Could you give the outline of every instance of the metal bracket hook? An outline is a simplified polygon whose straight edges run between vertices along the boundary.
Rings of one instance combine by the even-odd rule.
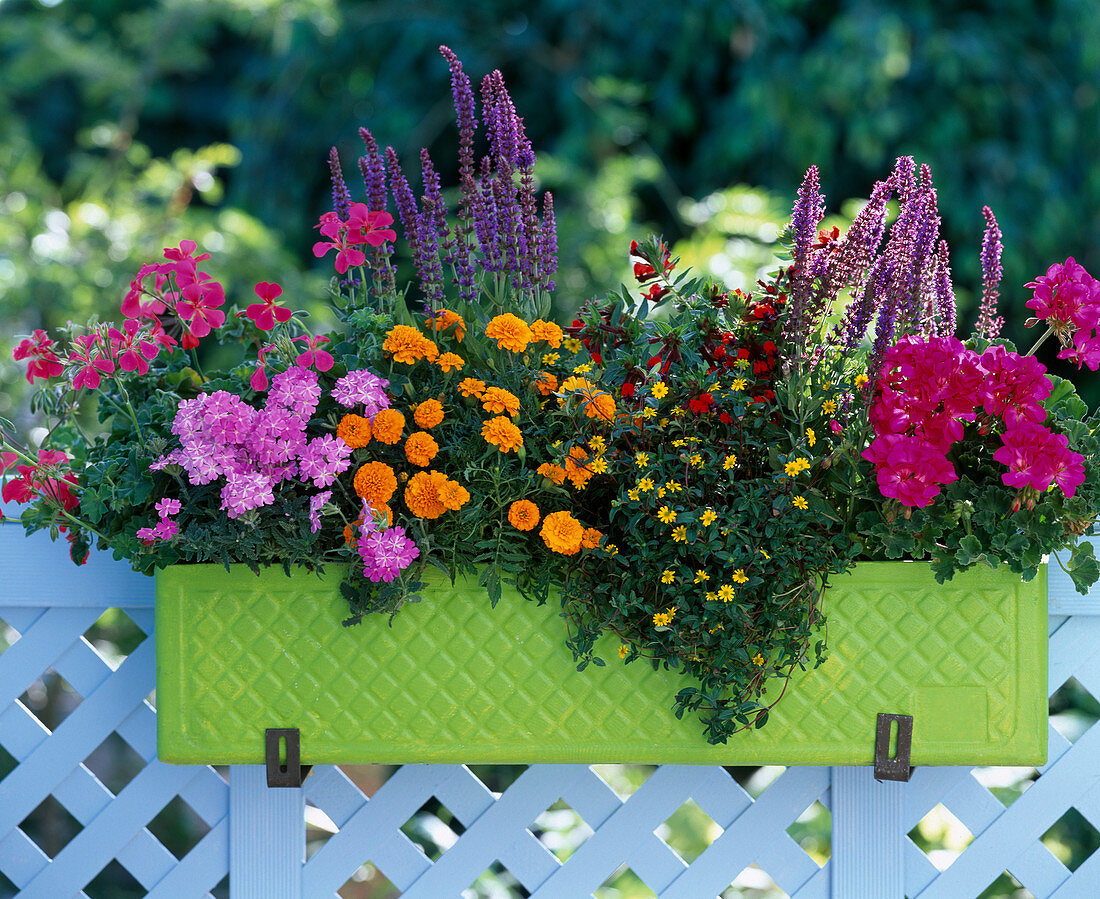
[[[300,733],[298,728],[270,728],[265,730],[265,756],[268,788],[300,788],[311,770],[311,765],[302,766],[300,762]],[[286,765],[280,764],[280,743],[285,739],[286,751]]]

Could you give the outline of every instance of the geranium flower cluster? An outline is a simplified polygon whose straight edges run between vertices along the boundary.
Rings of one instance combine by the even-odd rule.
[[[324,256],[331,250],[336,249],[335,270],[344,275],[349,267],[364,265],[367,256],[357,247],[366,244],[376,248],[388,241],[396,241],[396,232],[389,227],[393,222],[392,216],[382,211],[372,211],[364,203],[350,203],[344,218],[336,211],[324,213],[320,218],[317,228],[327,240],[314,243],[313,252],[318,259]]]
[[[156,471],[174,464],[182,466],[192,484],[207,484],[224,477],[220,507],[231,518],[237,518],[249,511],[274,502],[274,491],[281,483],[295,478],[321,489],[332,484],[337,475],[348,468],[352,448],[331,434],[310,439],[305,429],[317,406],[321,391],[315,372],[301,367],[292,367],[274,377],[265,407],[257,410],[232,393],[218,391],[181,402],[171,429],[182,445],[151,464]]]
[[[1033,297],[1025,305],[1036,312],[1036,317],[1028,320],[1028,327],[1043,321],[1048,323],[1049,331],[1057,335],[1063,347],[1057,357],[1076,361],[1079,367],[1083,364],[1095,372],[1100,366],[1100,338],[1097,334],[1097,327],[1100,322],[1100,281],[1092,277],[1072,256],[1064,262],[1050,266],[1045,274],[1024,286],[1034,289]]]
[[[874,464],[881,494],[912,507],[928,506],[940,492],[941,486],[957,481],[958,474],[946,455],[963,436],[966,422],[978,422],[985,430],[1003,423],[1002,446],[992,456],[1010,470],[1001,477],[1005,486],[1044,491],[1056,482],[1068,498],[1073,496],[1077,485],[1084,481],[1083,456],[1068,450],[1068,439],[1041,425],[1047,414],[1041,404],[1053,390],[1044,366],[1032,356],[1022,356],[997,344],[979,355],[954,337],[904,337],[887,352],[869,416],[876,437],[862,455]]]

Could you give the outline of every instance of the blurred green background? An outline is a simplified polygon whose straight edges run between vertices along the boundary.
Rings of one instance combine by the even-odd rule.
[[[784,224],[805,168],[818,164],[831,213],[849,217],[901,153],[933,167],[960,305],[960,334],[967,335],[976,316],[983,203],[993,207],[1005,235],[1003,309],[1008,337],[1027,347],[1024,282],[1070,254],[1100,275],[1100,19],[1091,0],[971,2],[822,2],[787,0],[579,2],[251,0],[0,0],[0,414],[28,425],[23,367],[10,359],[19,335],[97,314],[114,318],[132,273],[166,246],[191,237],[214,256],[207,267],[241,303],[258,280],[277,280],[299,304],[320,303],[332,262],[312,258],[313,224],[329,208],[328,147],[338,146],[353,190],[358,126],[366,125],[409,164],[421,146],[429,146],[446,183],[453,183],[456,144],[447,68],[435,49],[442,42],[456,50],[476,84],[490,69],[501,68],[539,154],[537,177],[555,196],[561,250],[556,317],[627,278],[629,240],[660,231],[692,265],[744,288],[772,264],[775,232]],[[1074,868],[1100,841],[1087,824],[1067,816],[1043,840]],[[967,838],[945,817],[913,831],[923,849],[951,853]],[[426,808],[407,827],[427,851],[446,842],[447,810]],[[828,855],[828,814],[811,807],[795,835],[821,861]],[[690,810],[667,826],[690,854],[709,841],[706,821]],[[561,855],[571,852],[576,828],[569,809],[554,809],[543,823]],[[1046,354],[1043,361],[1076,381],[1092,407],[1100,401],[1100,377],[1059,366]],[[991,782],[1007,805],[1035,778],[1029,769]],[[1062,716],[1100,711],[1088,696],[1059,696],[1051,710]],[[366,867],[343,895],[393,895]],[[605,897],[646,895],[627,872],[605,886]],[[626,794],[640,772],[610,765],[604,775]],[[776,896],[752,871],[733,895]],[[501,872],[487,872],[483,895],[514,895]],[[106,876],[88,895],[127,895],[120,878]],[[45,808],[28,829],[56,830],[59,814]],[[124,645],[130,629],[105,622],[105,642]],[[1006,876],[985,895],[1012,895],[1017,887]],[[47,705],[62,687],[48,682],[39,700]],[[755,770],[736,773],[748,785],[764,776]]]

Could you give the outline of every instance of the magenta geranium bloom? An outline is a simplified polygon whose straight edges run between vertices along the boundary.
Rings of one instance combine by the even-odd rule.
[[[64,371],[64,366],[51,348],[55,344],[42,329],[36,329],[31,338],[24,339],[13,351],[13,358],[17,361],[29,359],[28,367],[26,375],[28,381],[33,383],[36,378],[48,379],[59,375]]]
[[[261,282],[255,286],[255,292],[262,302],[249,305],[244,313],[262,330],[267,331],[272,330],[276,322],[284,323],[291,318],[292,312],[289,308],[280,306],[275,302],[282,293],[282,288],[277,283]]]

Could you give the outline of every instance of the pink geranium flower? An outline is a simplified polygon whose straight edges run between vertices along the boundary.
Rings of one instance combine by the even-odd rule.
[[[897,434],[878,436],[861,455],[874,464],[879,488],[884,496],[896,499],[906,506],[923,507],[929,505],[940,492],[942,485],[952,483],[958,479],[954,468],[943,453],[934,445],[919,437]]]
[[[273,329],[276,322],[283,323],[289,320],[293,312],[288,308],[280,306],[275,302],[282,293],[282,288],[277,283],[261,282],[255,286],[255,292],[262,302],[249,305],[244,313],[238,313],[238,315],[246,314],[261,330],[268,331]]]
[[[112,342],[112,354],[117,359],[119,367],[126,371],[135,371],[142,376],[149,371],[148,360],[152,360],[158,355],[159,349],[157,345],[146,338],[147,334],[143,332],[140,322],[135,319],[127,319],[123,324],[124,332],[113,327],[109,329],[108,336]]]
[[[51,348],[55,345],[53,340],[49,339],[45,331],[41,329],[36,329],[32,337],[23,340],[13,351],[13,358],[17,361],[29,359],[28,367],[26,375],[29,382],[33,383],[35,378],[48,379],[60,375],[65,368]]]
[[[113,374],[116,367],[114,361],[104,354],[102,344],[97,334],[79,335],[74,341],[76,349],[70,351],[69,362],[77,368],[72,384],[75,389],[97,389],[101,382],[101,376]]]
[[[396,232],[389,227],[394,222],[391,215],[382,211],[372,211],[363,203],[353,203],[350,208],[348,219],[345,224],[348,229],[348,243],[366,243],[374,247],[379,247],[384,242],[396,240]]]
[[[308,348],[296,358],[297,366],[304,368],[314,367],[319,371],[327,371],[332,368],[334,361],[333,357],[328,352],[317,348],[322,343],[329,342],[329,338],[324,336],[300,336],[292,339],[296,341],[304,341]]]

